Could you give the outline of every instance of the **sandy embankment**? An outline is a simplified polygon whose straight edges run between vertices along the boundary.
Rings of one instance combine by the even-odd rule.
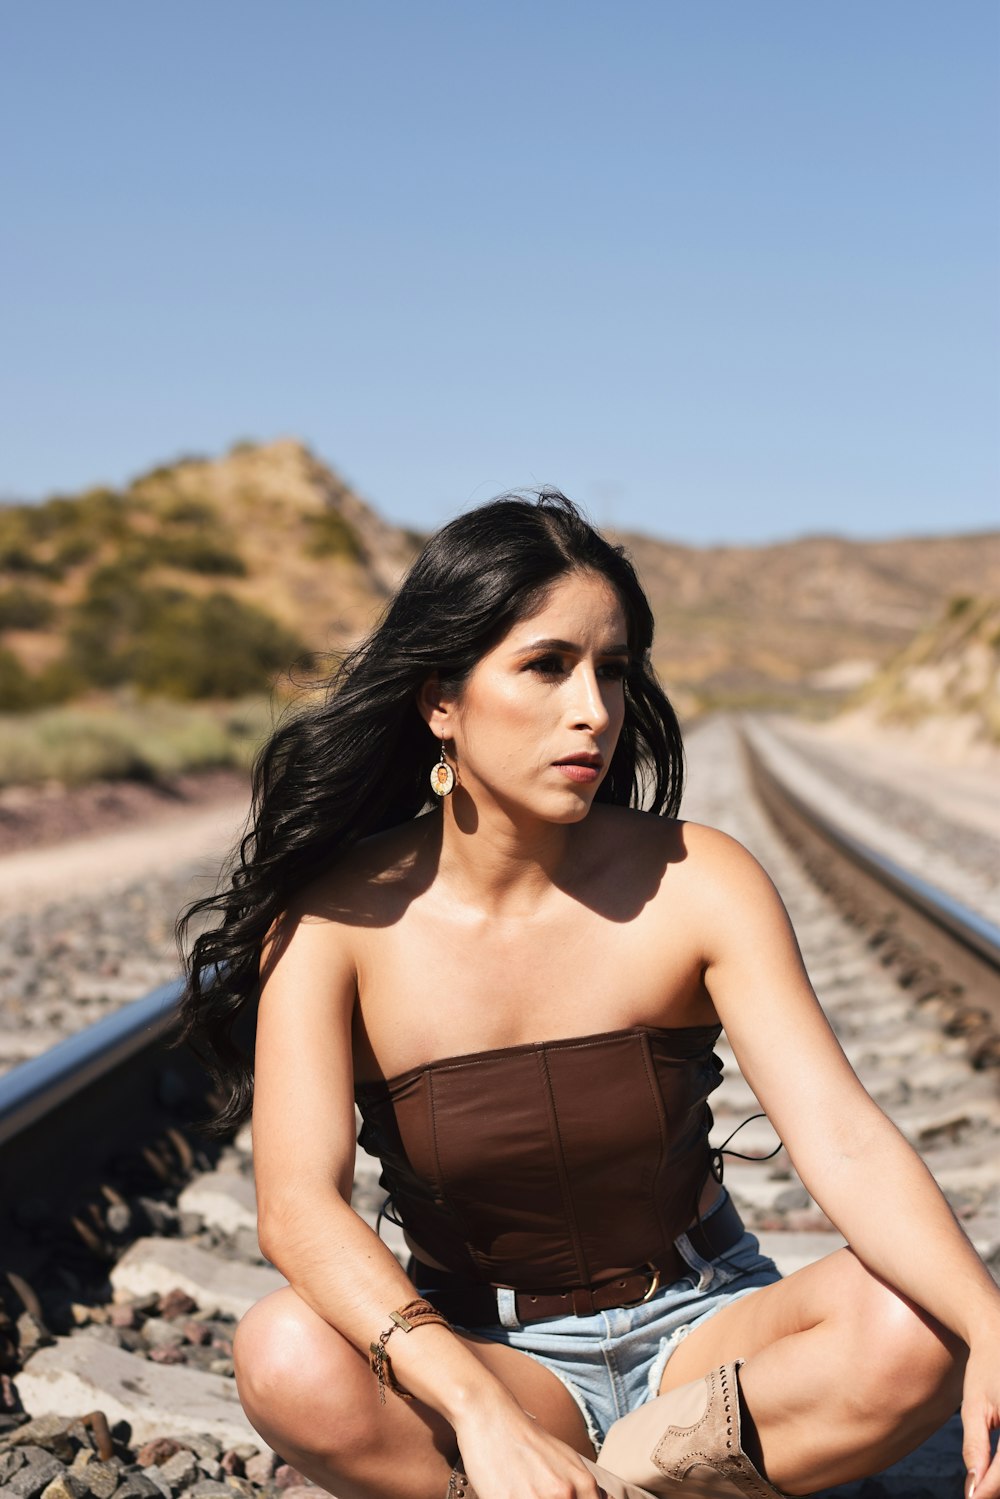
[[[1000,751],[981,744],[970,745],[954,739],[936,744],[927,737],[899,730],[877,728],[856,715],[848,715],[819,726],[785,719],[781,729],[806,747],[812,745],[839,761],[848,769],[931,804],[938,814],[1000,841]]]
[[[201,789],[204,797],[163,801],[147,794],[135,796],[131,808],[118,806],[109,826],[97,824],[81,835],[0,854],[0,914],[14,914],[74,895],[97,894],[151,873],[161,873],[190,864],[196,873],[212,876],[243,830],[250,800],[247,787],[235,776]],[[130,793],[122,788],[118,794],[128,799]],[[49,832],[42,831],[39,838],[49,838]],[[123,827],[123,810],[128,816]]]

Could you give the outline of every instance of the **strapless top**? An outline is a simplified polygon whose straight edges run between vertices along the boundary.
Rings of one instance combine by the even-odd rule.
[[[599,1283],[661,1258],[696,1216],[699,1197],[710,1170],[708,1094],[721,1082],[722,1064],[713,1052],[721,1025],[674,1028],[642,1026],[574,1038],[521,1045],[439,1059],[382,1081],[357,1084],[355,1096],[363,1121],[358,1143],[382,1160],[381,1183],[411,1241],[449,1271],[470,1280],[525,1289],[577,1287]]]

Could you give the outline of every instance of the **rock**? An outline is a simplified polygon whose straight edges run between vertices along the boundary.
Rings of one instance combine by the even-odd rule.
[[[269,1483],[280,1464],[280,1459],[275,1453],[268,1451],[259,1453],[245,1461],[245,1476],[256,1484],[263,1485]]]
[[[233,1454],[239,1458],[244,1464],[260,1454],[260,1449],[258,1445],[247,1443],[242,1443],[232,1449]]]
[[[48,1453],[43,1453],[39,1458],[31,1459],[10,1477],[6,1485],[6,1490],[20,1499],[38,1499],[51,1481],[63,1474],[63,1467],[57,1458]]]
[[[215,1447],[211,1455],[217,1458],[225,1448],[253,1439],[256,1435],[240,1408],[234,1381],[184,1367],[163,1366],[87,1339],[59,1337],[54,1346],[40,1350],[29,1361],[17,1382],[22,1398],[30,1408],[47,1410],[74,1419],[82,1411],[102,1409],[113,1428],[121,1421],[130,1424],[132,1437],[139,1442],[158,1436],[174,1436],[197,1452],[187,1433],[198,1432]]]
[[[79,1476],[87,1491],[95,1499],[110,1499],[118,1487],[121,1476],[121,1464],[116,1460],[105,1462],[98,1460],[92,1460],[80,1471]]]
[[[773,1209],[779,1213],[789,1213],[810,1208],[812,1204],[812,1200],[806,1189],[799,1185],[787,1187],[776,1195],[773,1201]]]
[[[233,1490],[227,1483],[206,1479],[185,1490],[185,1495],[193,1499],[214,1499],[214,1496],[225,1496],[225,1499],[232,1499]]]
[[[276,1469],[273,1476],[273,1481],[276,1487],[283,1490],[296,1486],[309,1486],[309,1480],[290,1464],[282,1463]]]
[[[206,1477],[213,1480],[220,1481],[224,1478],[225,1472],[222,1467],[221,1462],[212,1457],[200,1457],[197,1462],[197,1466]]]
[[[183,1350],[178,1346],[154,1347],[148,1354],[148,1358],[155,1363],[164,1364],[183,1364],[187,1362],[186,1356]],[[213,1366],[209,1365],[210,1372],[221,1372],[211,1370]]]
[[[162,1477],[168,1482],[172,1491],[184,1488],[194,1482],[199,1471],[194,1454],[182,1447],[171,1458],[159,1464]]]
[[[184,1340],[183,1330],[162,1317],[151,1317],[145,1323],[142,1330],[145,1341],[149,1347],[156,1348],[179,1347]]]
[[[1,1489],[12,1474],[25,1464],[27,1460],[23,1453],[16,1447],[0,1452],[0,1487]]]
[[[121,1329],[135,1329],[141,1326],[144,1320],[144,1314],[140,1312],[135,1303],[127,1303],[118,1305],[113,1304],[109,1310],[109,1320],[112,1326]]]
[[[271,1291],[287,1285],[285,1278],[272,1268],[224,1261],[199,1246],[179,1240],[139,1239],[130,1247],[109,1274],[112,1285],[123,1294],[143,1295],[155,1290],[163,1294],[176,1287],[181,1287],[204,1305],[211,1304],[226,1314],[239,1318],[258,1300]]]
[[[176,1231],[179,1224],[179,1214],[171,1205],[149,1197],[139,1197],[136,1201],[136,1205],[154,1233],[160,1235],[168,1235]]]
[[[208,1365],[208,1369],[211,1374],[229,1378],[234,1377],[234,1362],[232,1358],[227,1357],[213,1359]]]
[[[24,1447],[30,1445],[53,1454],[66,1462],[72,1460],[74,1453],[73,1445],[67,1433],[71,1422],[61,1415],[47,1414],[20,1425],[17,1431],[7,1438],[8,1445]]]
[[[110,1324],[96,1323],[90,1323],[84,1326],[72,1329],[71,1336],[90,1339],[101,1342],[109,1346],[122,1347],[122,1336],[119,1330]]]
[[[145,1476],[155,1485],[163,1499],[173,1499],[174,1492],[169,1483],[164,1477],[159,1467],[154,1464],[144,1469]]]
[[[244,1462],[233,1449],[229,1449],[222,1454],[220,1461],[220,1467],[225,1475],[243,1477],[245,1473]]]
[[[183,1334],[187,1341],[193,1345],[204,1345],[210,1343],[212,1336],[211,1329],[202,1322],[192,1319],[184,1323],[182,1328]]]
[[[115,1493],[115,1499],[161,1499],[162,1491],[156,1483],[144,1473],[136,1472],[128,1472],[122,1476],[122,1481]]]
[[[136,1453],[136,1461],[141,1467],[145,1468],[154,1464],[161,1465],[168,1459],[183,1449],[180,1443],[173,1438],[163,1437],[156,1437],[141,1445]]]
[[[185,1448],[189,1449],[197,1458],[209,1458],[218,1460],[224,1448],[224,1444],[204,1431],[183,1433],[179,1438]]]
[[[159,1309],[160,1317],[167,1320],[182,1316],[186,1316],[197,1310],[197,1302],[190,1294],[181,1288],[175,1287],[160,1298]]]
[[[43,1490],[42,1499],[83,1499],[86,1490],[82,1482],[71,1473],[65,1472],[55,1477]]]
[[[182,1191],[178,1199],[178,1205],[181,1210],[199,1214],[205,1225],[220,1229],[223,1233],[235,1234],[239,1228],[247,1228],[252,1234],[255,1248],[257,1224],[256,1196],[252,1179],[241,1172],[232,1170],[217,1170],[200,1176]]]
[[[53,1339],[47,1328],[30,1311],[24,1310],[17,1319],[17,1326],[20,1355],[23,1360],[40,1348],[50,1345]]]
[[[106,1216],[106,1222],[109,1230],[116,1235],[124,1235],[130,1231],[133,1219],[132,1211],[127,1204],[112,1204],[108,1209]]]

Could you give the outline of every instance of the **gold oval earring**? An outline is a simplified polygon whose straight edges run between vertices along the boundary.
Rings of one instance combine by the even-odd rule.
[[[432,789],[437,796],[443,798],[451,793],[455,784],[455,777],[453,769],[447,762],[445,757],[444,742],[442,737],[440,749],[440,758],[431,769],[430,776],[430,781]]]

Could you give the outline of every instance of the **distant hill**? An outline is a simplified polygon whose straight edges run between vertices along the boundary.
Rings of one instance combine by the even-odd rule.
[[[859,696],[854,712],[881,725],[920,729],[926,738],[945,733],[950,742],[1000,744],[1000,596],[978,598],[962,595],[955,597],[941,615],[883,667]]]
[[[389,524],[300,443],[287,439],[262,446],[243,444],[217,460],[189,459],[145,473],[123,490],[94,489],[74,497],[0,509],[0,707],[19,708],[78,696],[88,690],[132,683],[144,692],[178,698],[227,697],[257,690],[301,652],[339,648],[359,635],[396,584],[420,539]]]
[[[665,679],[692,710],[720,705],[793,706],[840,700],[901,649],[958,594],[1000,594],[1000,531],[983,534],[862,541],[820,535],[771,545],[694,548],[634,535],[621,535],[648,589],[658,623],[657,663]]]
[[[131,685],[144,694],[177,698],[225,698],[258,690],[299,653],[341,648],[365,630],[415,554],[422,537],[390,524],[302,444],[290,439],[259,446],[242,443],[219,459],[186,459],[145,473],[122,490],[98,489],[37,504],[0,506],[0,709],[26,708]],[[983,535],[865,541],[819,536],[769,546],[693,548],[638,535],[621,535],[651,595],[658,621],[657,666],[686,714],[722,704],[797,706],[838,699],[901,649],[957,594],[1000,596],[1000,531]]]

